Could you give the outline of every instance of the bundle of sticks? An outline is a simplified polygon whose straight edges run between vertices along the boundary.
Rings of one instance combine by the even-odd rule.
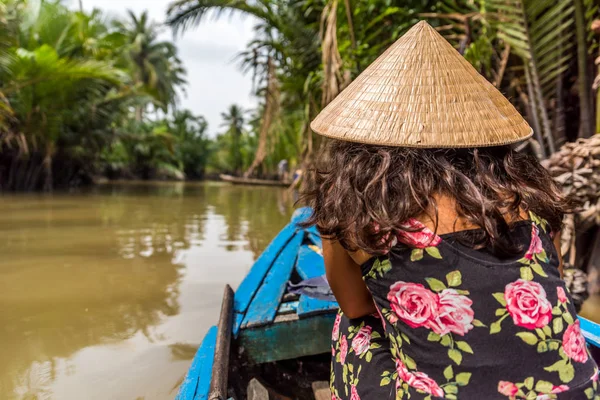
[[[580,139],[575,142],[566,143],[560,150],[543,163],[557,182],[561,185],[565,193],[575,198],[581,205],[577,213],[566,217],[562,235],[561,252],[565,255],[566,267],[565,280],[571,284],[571,291],[575,298],[577,292],[581,292],[582,300],[587,296],[586,284],[587,280],[585,275],[581,269],[587,267],[577,260],[577,238],[593,233],[594,228],[600,225],[600,135],[596,135],[586,139]],[[592,242],[597,245],[597,239]],[[600,234],[597,228],[596,235]],[[573,268],[578,265],[580,269]],[[591,263],[593,259],[588,258]]]

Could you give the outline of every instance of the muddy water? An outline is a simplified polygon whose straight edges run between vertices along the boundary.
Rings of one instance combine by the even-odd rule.
[[[236,187],[212,183],[190,183],[105,185],[86,192],[46,195],[0,196],[0,399],[94,399],[129,400],[172,399],[204,333],[217,320],[224,283],[238,285],[255,258],[290,218],[293,200],[282,189]]]
[[[217,320],[224,283],[238,285],[255,258],[290,218],[293,201],[285,191],[277,188],[238,187],[212,183],[188,184],[179,183],[105,185],[89,191],[65,194],[0,196],[0,395],[0,399],[119,400],[172,400],[205,331]],[[582,314],[600,322],[600,295],[587,301]]]

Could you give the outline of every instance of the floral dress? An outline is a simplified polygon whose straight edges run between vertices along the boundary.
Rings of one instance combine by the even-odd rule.
[[[529,246],[524,255],[510,259],[499,258],[485,249],[475,250],[461,243],[455,234],[437,236],[414,219],[408,222],[409,228],[424,228],[419,232],[397,234],[398,243],[387,256],[371,259],[362,266],[363,278],[374,298],[378,311],[377,315],[351,320],[339,312],[332,333],[332,358],[331,383],[332,399],[370,400],[375,399],[502,399],[506,400],[587,399],[600,400],[597,365],[589,354],[570,297],[559,274],[558,259],[546,222],[532,215],[531,220],[516,223],[512,231],[516,239]]]

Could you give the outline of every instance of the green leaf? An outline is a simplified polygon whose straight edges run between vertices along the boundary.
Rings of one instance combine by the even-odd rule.
[[[519,337],[524,341],[524,342],[530,345],[534,345],[538,343],[538,338],[537,336],[529,332],[520,332],[515,335]]]
[[[407,368],[411,370],[417,369],[415,361],[410,357],[408,355],[404,354],[404,362]]]
[[[467,290],[464,290],[456,289],[456,292],[459,294],[467,296],[471,293]]]
[[[534,382],[534,378],[533,377],[529,377],[525,379],[524,384],[527,389],[531,390],[533,387]]]
[[[370,349],[374,349],[381,348],[381,345],[377,343],[373,343],[370,345]]]
[[[460,365],[462,361],[462,355],[458,350],[454,349],[449,349],[448,351],[448,355],[450,359],[456,363],[458,365]]]
[[[501,316],[507,313],[507,310],[504,308],[500,308],[502,309],[498,309],[495,311],[495,315],[497,316]]]
[[[354,365],[352,364],[348,364],[348,369],[352,374],[354,371]]]
[[[546,339],[546,335],[544,331],[542,329],[538,328],[536,328],[535,331],[539,337],[543,340]]]
[[[541,265],[537,263],[534,263],[530,265],[534,272],[543,277],[547,277],[547,275],[544,271]]]
[[[406,334],[402,333],[401,332],[401,336],[404,341],[409,344],[410,344],[410,340],[408,336]]]
[[[549,343],[549,349],[552,350],[558,350],[558,349],[560,345],[558,342],[553,341]]]
[[[493,293],[492,295],[502,306],[506,306],[507,305],[506,302],[504,295],[504,293]]]
[[[468,385],[469,382],[472,375],[473,374],[468,372],[465,372],[457,374],[456,378],[456,382],[462,386],[464,386]]]
[[[552,314],[555,316],[561,315],[562,313],[562,311],[559,306],[554,306],[552,310]]]
[[[455,343],[458,348],[464,352],[468,353],[473,354],[473,351],[471,347],[467,342],[463,341],[456,341]]]
[[[374,331],[376,332],[372,332],[371,337],[372,339],[376,339],[381,338],[381,336],[378,332]]]
[[[445,398],[449,400],[457,400],[457,398],[455,394],[451,394],[450,393],[446,394]]]
[[[568,383],[572,381],[575,373],[573,365],[568,363],[565,363],[563,367],[561,367],[558,371],[559,375],[559,379],[564,383]]]
[[[563,319],[561,318],[555,318],[553,321],[553,328],[554,334],[559,334],[563,329]]]
[[[521,267],[520,270],[520,275],[521,279],[529,281],[533,280],[533,275],[532,271],[530,267]]]
[[[449,366],[445,368],[443,372],[444,376],[447,380],[451,380],[454,376],[453,368],[452,365],[449,365]]]
[[[385,386],[391,383],[391,379],[389,377],[386,377],[382,378],[380,382],[380,386]]]
[[[423,257],[423,250],[421,249],[414,249],[413,251],[412,249],[410,260],[414,262],[414,261],[418,261],[422,259]]]
[[[549,372],[553,372],[557,371],[562,368],[566,364],[566,360],[562,359],[549,366],[543,369]]]
[[[462,281],[462,279],[461,272],[457,270],[451,272],[446,275],[446,280],[448,284],[449,287],[456,287],[461,285]]]
[[[381,375],[382,377],[390,375],[392,373],[389,371],[384,371]]]
[[[367,362],[371,362],[372,358],[372,354],[369,350],[366,354],[366,360]]]
[[[494,334],[500,332],[501,330],[501,321],[496,321],[490,325],[490,334]]]
[[[458,392],[458,387],[454,385],[448,385],[444,387],[444,392],[447,394],[457,394]]]
[[[552,335],[552,331],[549,325],[547,325],[542,328],[542,329],[545,335],[551,337]]]
[[[536,383],[535,388],[536,391],[543,394],[546,394],[551,392],[553,388],[553,384],[549,382],[541,380]]]
[[[479,320],[477,319],[474,319],[472,323],[475,327],[488,327],[484,324]]]
[[[431,246],[433,247],[429,247],[425,248],[425,251],[432,257],[438,259],[442,259],[442,257],[438,248]]]
[[[574,323],[574,321],[572,316],[568,311],[562,314],[563,318],[568,325],[570,325]]]
[[[441,337],[441,343],[442,345],[447,347],[450,346],[451,343],[451,339],[449,334],[447,334]]]
[[[543,353],[548,351],[549,350],[549,346],[548,346],[547,342],[541,341],[538,343],[537,350],[538,353]]]
[[[441,340],[441,336],[436,333],[432,331],[430,331],[427,338],[428,341],[437,342]]]
[[[595,392],[594,394],[594,389],[590,387],[591,388],[587,388],[584,392],[586,395],[588,399],[593,399]]]
[[[434,278],[425,278],[432,291],[437,292],[444,290],[446,287],[444,283]]]

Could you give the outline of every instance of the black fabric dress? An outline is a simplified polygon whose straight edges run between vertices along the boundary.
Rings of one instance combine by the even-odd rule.
[[[549,399],[600,400],[598,369],[586,346],[572,302],[558,271],[558,257],[544,221],[532,215],[530,220],[515,224],[513,234],[528,250],[513,259],[500,259],[484,249],[475,250],[460,243],[454,234],[438,236],[426,228],[416,233],[402,233],[388,256],[371,259],[362,266],[363,277],[376,302],[379,314],[351,321],[339,312],[332,333],[332,358],[331,381],[332,399],[370,400],[375,399],[513,399],[542,400]],[[417,220],[407,221],[407,227],[423,227]]]

